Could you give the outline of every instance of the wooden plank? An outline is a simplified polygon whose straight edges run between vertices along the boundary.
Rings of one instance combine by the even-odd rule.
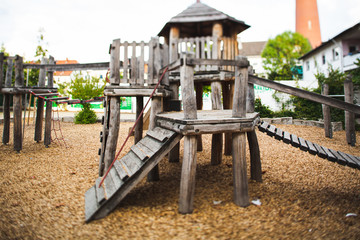
[[[182,87],[181,89],[182,91],[183,104],[184,114],[184,119],[196,119],[197,117],[196,100],[194,92],[195,92],[194,84],[193,79],[194,72],[194,68],[193,66],[189,66],[185,64],[187,58],[193,57],[192,56],[192,54],[186,53],[188,54],[183,54],[182,57],[184,60],[184,64],[180,69],[180,83]]]
[[[261,122],[263,123],[259,126],[259,130],[262,132],[266,132],[268,127],[269,127],[269,123],[267,122]]]
[[[139,170],[143,164],[140,159],[136,156],[136,154],[130,151],[130,152],[123,157],[120,161],[123,165],[126,171],[129,176],[130,177],[136,173]]]
[[[303,138],[299,137],[298,139],[300,146],[299,145],[300,149],[300,150],[304,151],[308,151],[309,149],[309,148],[306,142]]]
[[[348,165],[348,166],[353,168],[357,168],[359,167],[356,161],[355,161],[347,154],[340,151],[338,151],[338,154],[346,160],[346,165]]]
[[[104,185],[103,185],[100,187],[99,188],[100,183],[102,180],[102,178],[100,177],[98,177],[95,182],[95,186],[97,199],[98,204],[101,204],[106,200],[105,195]]]
[[[291,145],[295,147],[299,147],[300,145],[298,138],[295,134],[293,134],[289,135],[291,136]]]
[[[327,155],[327,159],[333,162],[336,162],[337,160],[336,155],[335,157],[331,151],[329,151],[329,149],[323,146],[321,146],[321,147],[326,154]]]
[[[114,166],[119,176],[122,181],[127,181],[125,180],[129,177],[128,175],[124,169],[122,163],[121,165],[120,161],[115,161]]]
[[[107,70],[109,67],[110,62],[100,62],[98,63],[91,63],[63,64],[58,64],[54,65],[50,64],[24,64],[24,69],[44,69],[47,71],[69,71],[84,70],[88,69],[89,70]]]
[[[355,166],[356,164],[356,168],[359,169],[360,169],[360,160],[355,156],[348,154],[346,154],[352,161],[353,162],[349,164],[354,164],[354,168]]]
[[[52,102],[50,101],[46,101],[45,118],[44,136],[44,144],[47,148],[51,143],[51,135],[52,117]]]
[[[137,96],[136,99],[136,119],[139,119],[135,127],[134,132],[134,144],[135,144],[142,139],[143,133],[143,127],[144,123],[143,119],[144,114],[141,114],[143,110],[144,104],[144,98],[141,96]]]
[[[223,135],[224,134],[220,133],[218,134],[214,134],[212,135],[211,156],[211,165],[216,165],[220,164],[222,160],[223,139]],[[222,110],[221,95],[221,91],[222,87],[220,81],[215,81],[211,82],[211,95],[212,109],[215,110]]]
[[[4,118],[3,124],[3,128],[2,143],[5,145],[9,143],[10,137],[10,95],[6,94],[4,94],[3,97],[3,120]]]
[[[23,137],[22,126],[22,95],[13,95],[13,118],[14,124],[13,122],[14,128],[13,136],[14,146],[14,150],[19,152],[22,148]],[[24,85],[24,81],[23,62],[23,58],[19,56],[16,56],[15,65],[15,87],[23,87]]]
[[[106,199],[107,199],[111,198],[114,193],[115,193],[117,189],[115,187],[114,183],[110,174],[108,174],[105,179],[103,183],[104,184],[105,194]]]
[[[277,128],[276,131],[275,135],[275,139],[280,140],[284,139],[283,138],[283,130],[279,128]]]
[[[270,125],[266,132],[267,134],[268,135],[272,137],[275,136],[276,128],[274,125]]]
[[[285,131],[283,133],[283,142],[287,144],[290,144],[291,142],[291,134],[289,132]]]
[[[98,209],[98,205],[97,201],[96,194],[95,186],[94,186],[90,188],[90,189],[86,191],[85,196],[85,220],[88,221],[97,210]]]
[[[324,151],[322,147],[315,143],[313,143],[313,144],[317,151],[317,155],[322,158],[324,158],[324,159],[328,157],[327,153]]]
[[[174,135],[174,132],[163,128],[157,127],[151,130],[147,131],[146,135],[147,135],[161,142],[165,142],[166,141]]]
[[[129,44],[126,40],[123,45],[124,49],[124,55],[123,72],[123,78],[121,82],[126,83],[128,82],[128,75],[129,67],[129,63],[128,48]]]
[[[139,68],[139,78],[137,83],[140,85],[144,85],[144,81],[145,65],[145,45],[144,41],[141,41],[140,46],[140,51]]]
[[[329,150],[336,158],[336,162],[342,165],[346,165],[347,163],[346,159],[339,154],[338,153],[336,150],[330,149]]]
[[[132,145],[134,146],[131,146],[131,150],[138,156],[141,161],[145,161],[150,158],[149,157],[142,149],[142,148],[136,145]]]
[[[155,140],[150,138],[151,137],[146,137],[137,143],[137,145],[140,149],[141,148],[144,153],[151,158],[163,145],[163,144]]]
[[[246,117],[246,99],[247,95],[248,79],[248,71],[247,67],[245,67],[239,68],[238,65],[235,69],[235,84],[234,91],[232,117],[237,118]],[[235,60],[240,60],[244,58],[238,56]]]
[[[313,155],[316,155],[318,152],[313,143],[307,140],[305,140],[306,144],[307,144],[309,153]]]
[[[4,60],[4,54],[2,51],[0,54],[0,90],[3,87],[4,83],[4,77],[3,73],[5,72],[3,72]]]
[[[344,110],[352,112],[356,114],[360,114],[360,106],[353,104],[347,103],[343,101],[329,97],[324,96],[308,91],[289,86],[284,85],[271,80],[264,79],[253,75],[250,75],[249,80],[249,82],[262,86],[274,89],[275,90],[306,99],[323,104],[326,104],[332,107],[338,108]]]
[[[119,175],[118,175],[116,170],[115,167],[112,167],[109,173],[110,174],[114,184],[115,188],[115,189],[119,189],[123,183],[122,180],[121,180]]]

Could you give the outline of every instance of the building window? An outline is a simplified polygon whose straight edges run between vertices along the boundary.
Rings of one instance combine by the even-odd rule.
[[[310,62],[308,61],[306,61],[305,65],[306,63],[306,71],[309,71],[310,69]]]
[[[326,63],[326,56],[324,55],[322,55],[322,64],[325,65]]]
[[[340,56],[339,52],[339,48],[335,48],[333,49],[332,50],[333,60],[338,60],[339,58],[339,54]]]
[[[357,46],[349,46],[349,54],[351,55],[356,53],[357,52],[356,47]]]

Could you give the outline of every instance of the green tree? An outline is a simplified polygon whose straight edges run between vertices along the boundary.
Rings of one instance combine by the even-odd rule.
[[[103,95],[105,85],[105,81],[103,82],[100,81],[100,78],[92,77],[90,79],[86,79],[80,74],[75,74],[69,85],[69,92],[73,99],[77,99],[82,100],[82,109],[75,117],[75,123],[80,124],[88,124],[95,123],[97,119],[95,112],[91,108],[91,104],[88,102],[84,102],[87,100],[93,99],[94,97],[98,97]]]
[[[40,28],[39,31],[38,41],[38,45],[36,49],[35,56],[36,57],[44,57],[46,56],[48,51],[45,47],[46,44],[44,38],[44,32],[45,32],[44,28]]]
[[[294,33],[289,31],[283,33],[278,35],[274,39],[269,39],[261,55],[263,59],[264,68],[267,72],[269,79],[274,80],[289,80],[298,78],[297,59],[306,53],[311,50],[311,46],[309,42],[305,37],[298,33]]]

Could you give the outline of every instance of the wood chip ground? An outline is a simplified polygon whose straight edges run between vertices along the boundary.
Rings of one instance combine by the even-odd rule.
[[[102,129],[101,124],[87,125],[75,125],[71,123],[62,123],[62,129],[68,148],[55,143],[46,149],[42,143],[34,143],[33,138],[34,126],[26,126],[23,150],[19,153],[14,152],[12,143],[0,146],[0,239],[360,239],[360,171],[325,160],[278,141],[257,131],[260,146],[263,170],[263,183],[249,182],[250,200],[260,199],[261,206],[251,205],[246,208],[237,207],[232,200],[232,158],[224,155],[222,164],[218,166],[210,166],[210,135],[204,135],[203,140],[204,152],[198,153],[196,190],[193,214],[185,215],[178,214],[178,202],[180,181],[181,163],[168,163],[165,158],[160,164],[160,182],[148,183],[144,180],[127,196],[114,212],[105,218],[88,224],[84,224],[84,194],[95,182],[98,172],[98,163],[99,133]],[[345,132],[334,132],[334,139],[325,139],[323,130],[315,127],[283,125],[277,125],[282,129],[312,142],[353,155],[360,156],[360,138],[357,132],[357,145],[352,148],[345,143]],[[131,123],[122,123],[118,147],[125,138]],[[133,139],[131,138],[122,155],[131,148]],[[345,217],[349,213],[354,213],[358,216]],[[0,125],[1,133],[4,125]]]

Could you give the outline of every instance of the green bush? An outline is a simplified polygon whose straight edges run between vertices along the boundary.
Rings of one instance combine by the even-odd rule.
[[[96,123],[97,119],[97,117],[96,113],[92,110],[91,111],[91,107],[90,103],[84,103],[83,106],[82,110],[77,114],[75,116],[75,124],[91,124]]]
[[[258,112],[260,115],[260,117],[265,118],[269,118],[273,117],[273,112],[268,106],[264,105],[261,103],[261,99],[257,98],[256,100],[255,98],[255,112]]]

